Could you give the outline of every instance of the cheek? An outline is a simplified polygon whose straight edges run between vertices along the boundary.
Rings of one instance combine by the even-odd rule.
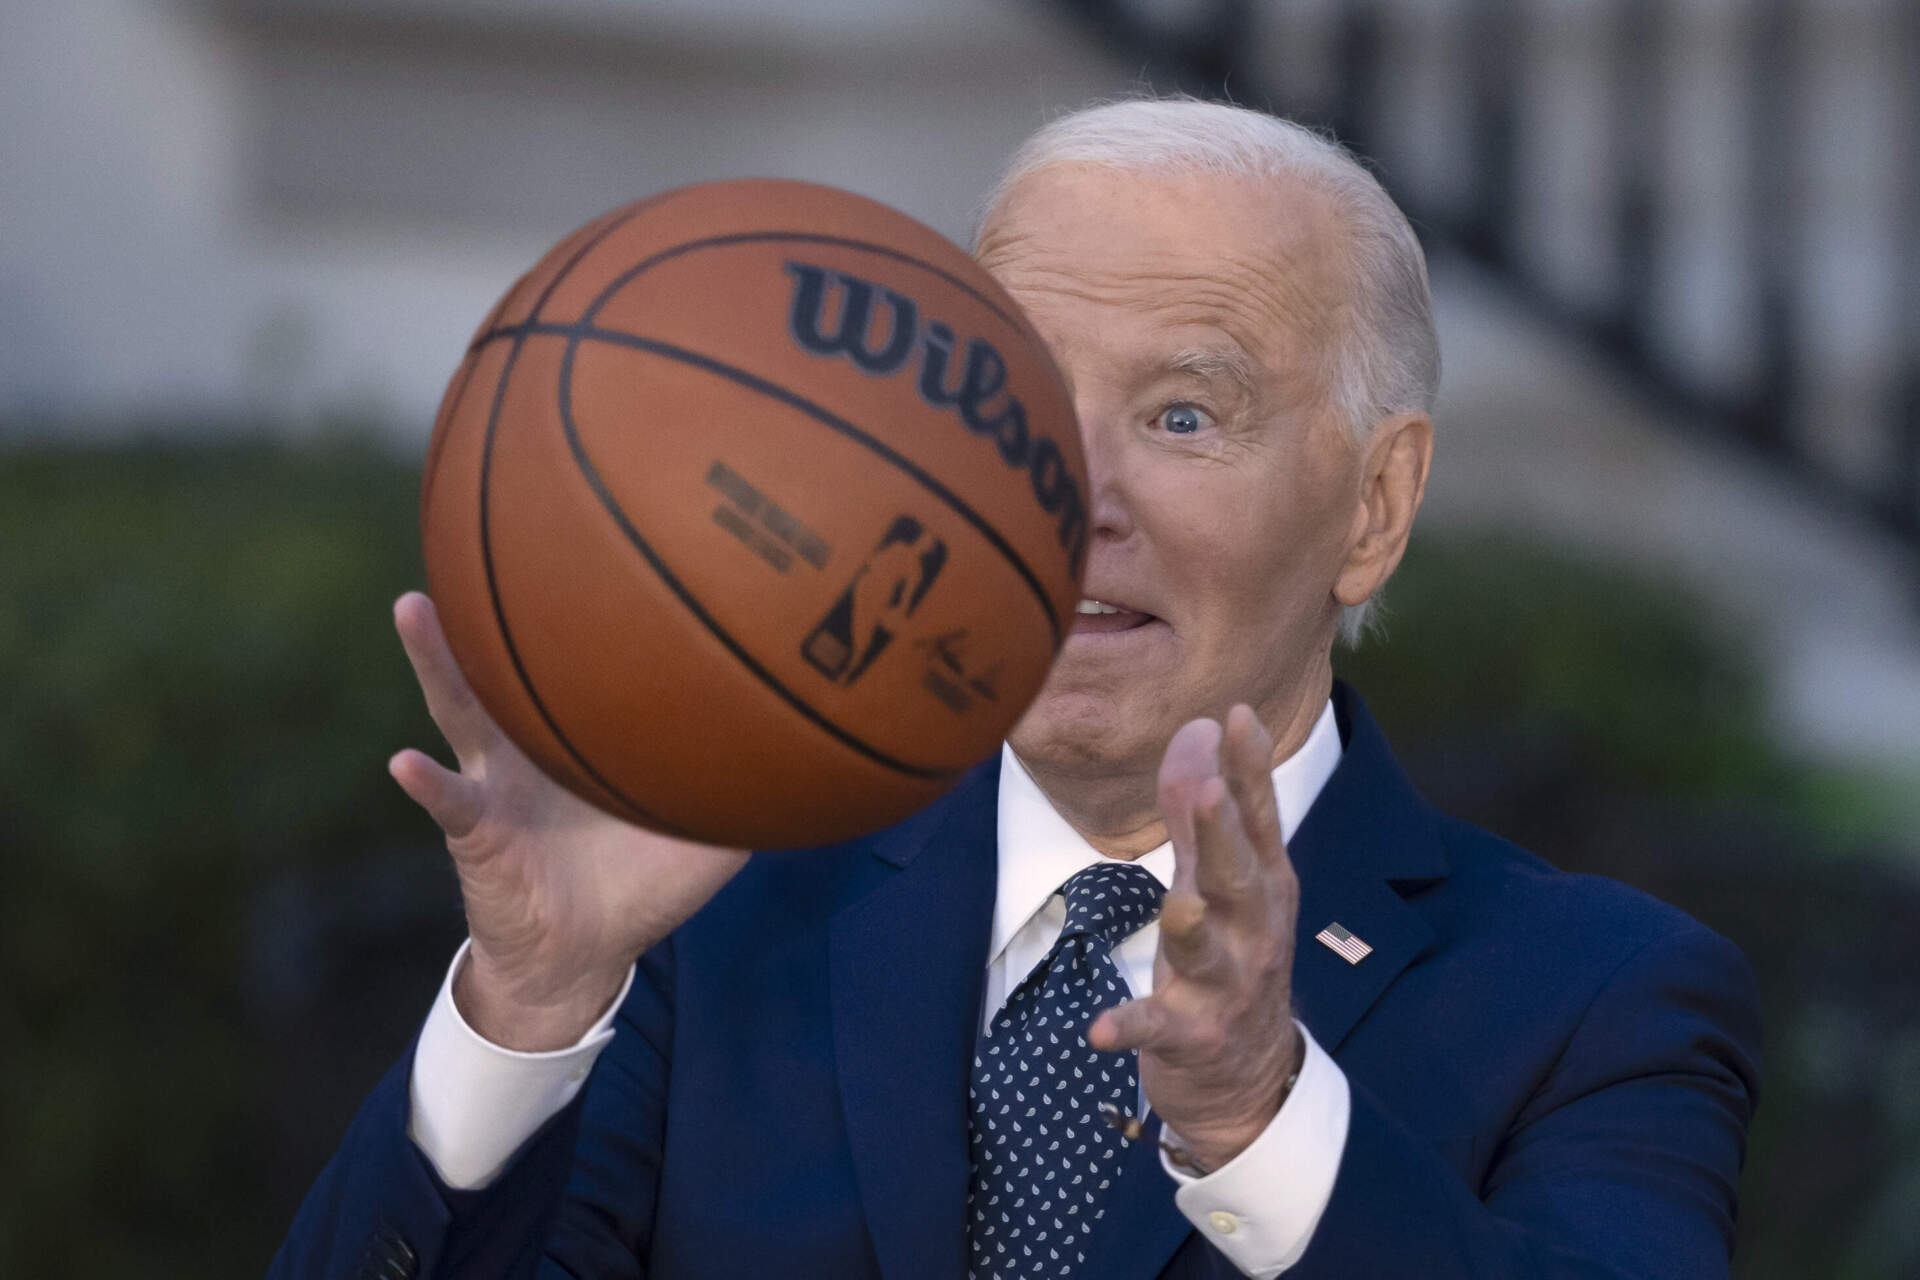
[[[1305,496],[1274,477],[1235,474],[1221,468],[1169,484],[1153,506],[1146,530],[1184,616],[1191,643],[1244,645],[1250,636],[1278,638],[1296,617],[1317,614],[1338,570],[1339,514],[1324,503],[1309,506]]]

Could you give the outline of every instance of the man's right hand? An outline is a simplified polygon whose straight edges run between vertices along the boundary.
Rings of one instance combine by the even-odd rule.
[[[473,946],[454,984],[454,1002],[472,1029],[502,1047],[525,1051],[554,1050],[575,1043],[608,1008],[637,957],[698,910],[746,862],[746,852],[696,844],[648,831],[608,816],[550,779],[506,737],[479,702],[453,658],[429,598],[411,591],[394,604],[395,623],[434,720],[457,759],[459,772],[450,771],[419,750],[403,749],[388,764],[395,781],[441,826],[459,876]]]

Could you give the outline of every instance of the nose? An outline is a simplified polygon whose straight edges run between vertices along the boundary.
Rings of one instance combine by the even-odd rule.
[[[1076,404],[1089,487],[1089,520],[1092,546],[1123,541],[1133,530],[1130,501],[1124,479],[1123,458],[1124,434],[1112,420],[1112,412],[1079,397]]]

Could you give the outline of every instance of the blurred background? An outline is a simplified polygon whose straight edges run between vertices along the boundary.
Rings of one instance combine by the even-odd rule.
[[[1371,159],[1428,244],[1446,363],[1434,484],[1382,634],[1342,660],[1435,802],[1574,868],[1618,876],[1679,904],[1743,945],[1761,977],[1768,1022],[1767,1084],[1743,1183],[1743,1278],[1920,1276],[1920,172],[1920,7],[1907,0],[817,0],[0,0],[0,1209],[0,1275],[191,1277],[259,1274],[360,1098],[410,1037],[462,932],[456,890],[432,831],[383,773],[394,748],[436,742],[387,621],[391,597],[421,580],[414,518],[419,461],[441,386],[494,297],[562,233],[618,202],[695,179],[766,173],[838,183],[895,204],[963,241],[997,164],[1039,122],[1088,100],[1147,87],[1229,97],[1332,128]]]

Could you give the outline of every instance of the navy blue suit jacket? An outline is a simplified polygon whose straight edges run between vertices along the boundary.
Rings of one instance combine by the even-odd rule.
[[[647,957],[586,1089],[481,1192],[448,1191],[405,1135],[410,1054],[379,1084],[305,1202],[272,1274],[351,1278],[372,1258],[413,1259],[421,1276],[793,1277],[963,1280],[968,1070],[978,1032],[994,890],[998,760],[976,769],[946,798],[895,828],[827,850],[759,855],[702,911]],[[1743,956],[1689,917],[1609,880],[1559,873],[1516,847],[1436,812],[1409,786],[1359,699],[1342,686],[1334,694],[1346,750],[1290,847],[1301,884],[1295,1011],[1349,1077],[1352,1121],[1334,1192],[1305,1257],[1288,1277],[1707,1277],[1726,1274],[1745,1133],[1755,1100],[1758,1006]],[[1080,1276],[1109,1280],[1237,1275],[1178,1212],[1152,1141],[1135,1141]],[[1353,966],[1312,937],[1334,920],[1374,947]]]

